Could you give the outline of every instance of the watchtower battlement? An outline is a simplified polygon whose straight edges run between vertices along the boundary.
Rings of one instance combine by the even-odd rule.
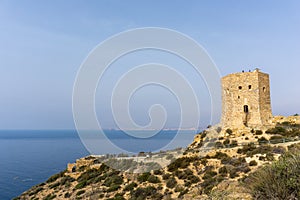
[[[272,115],[271,107],[270,92],[269,75],[260,71],[258,68],[253,71],[230,74],[222,78],[222,117],[221,121],[223,127],[240,127],[244,126],[249,127],[254,127],[258,126],[267,125],[271,123]]]

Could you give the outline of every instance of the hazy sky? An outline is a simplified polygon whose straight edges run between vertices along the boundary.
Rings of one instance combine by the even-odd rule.
[[[221,75],[255,68],[257,67],[270,74],[271,82],[271,97],[273,114],[291,115],[300,112],[299,107],[300,91],[299,87],[300,65],[300,1],[278,1],[274,0],[260,1],[210,1],[103,1],[0,1],[0,129],[65,129],[74,128],[72,113],[72,90],[76,74],[81,64],[91,50],[102,41],[115,34],[132,28],[149,27],[161,27],[177,30],[193,38],[205,48],[220,70]],[[147,124],[147,109],[154,103],[158,102],[166,105],[166,110],[173,110],[172,106],[178,106],[171,94],[159,88],[150,86],[148,92],[135,93],[135,103],[129,105],[135,110],[132,114],[138,123]],[[101,104],[103,94],[97,94],[96,99],[99,105],[96,105],[99,117],[106,128],[115,126],[105,114],[107,108]],[[150,61],[160,56],[170,61],[170,55],[158,55],[152,52],[146,52],[133,56],[129,60]],[[173,111],[169,116],[168,127],[175,127],[178,120],[178,113]],[[210,102],[203,97],[203,125],[207,124],[205,103]],[[197,85],[192,71],[183,71],[193,84]],[[116,65],[116,71],[111,74],[121,73]],[[118,65],[123,65],[130,62],[125,60]],[[108,73],[106,81],[112,80]],[[204,84],[199,82],[199,89]],[[201,91],[197,95],[202,96]],[[107,86],[106,91],[111,87]]]

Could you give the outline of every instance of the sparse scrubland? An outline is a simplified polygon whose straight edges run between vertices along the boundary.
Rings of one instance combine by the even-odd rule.
[[[102,158],[89,156],[78,160],[73,167],[66,170],[49,178],[46,182],[33,187],[15,199],[113,199],[117,200],[128,199],[229,199],[300,199],[300,147],[299,143],[300,131],[299,124],[288,121],[278,123],[271,127],[232,129],[228,128],[224,129],[214,126],[196,135],[193,142],[185,151],[181,157],[176,158],[171,154],[164,153],[166,160],[173,160],[168,166],[141,173],[131,173],[140,165],[132,159],[122,160],[111,158],[109,166],[116,166],[123,171],[115,170],[104,163]]]

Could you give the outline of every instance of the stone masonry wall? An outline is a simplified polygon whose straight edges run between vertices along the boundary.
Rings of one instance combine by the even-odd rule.
[[[269,75],[261,72],[259,70],[255,70],[252,72],[245,72],[230,74],[222,78],[222,123],[223,127],[234,127],[266,125],[269,124],[272,117],[270,100],[270,96]]]

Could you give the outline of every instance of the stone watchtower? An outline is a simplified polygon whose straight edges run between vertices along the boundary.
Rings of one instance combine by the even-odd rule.
[[[254,127],[258,126],[267,125],[271,122],[272,114],[271,109],[270,94],[269,75],[265,73],[260,72],[259,69],[256,69],[252,72],[245,72],[230,74],[222,78],[222,122],[222,126],[225,127]]]

